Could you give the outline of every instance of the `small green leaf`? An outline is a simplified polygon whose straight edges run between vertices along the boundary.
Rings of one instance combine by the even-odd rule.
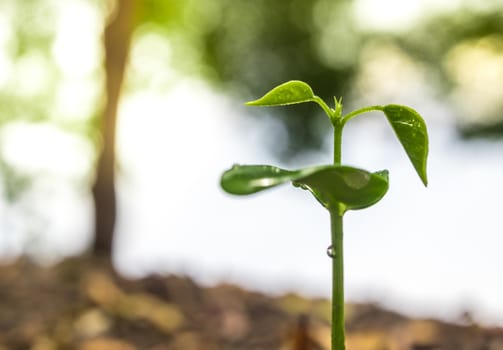
[[[367,207],[379,201],[388,190],[388,176],[386,171],[371,173],[361,169],[345,166],[333,165],[319,166],[291,171],[267,165],[236,165],[223,174],[221,181],[222,188],[231,194],[242,195],[250,194],[291,181],[296,186],[310,191],[323,206],[330,210],[340,209],[340,203],[343,207],[343,211],[353,209],[359,209]]]
[[[383,107],[383,110],[394,131],[405,150],[417,173],[426,187],[427,185],[427,167],[428,145],[428,137],[426,125],[422,117],[414,109],[404,106],[391,104]]]
[[[298,174],[295,172],[282,169],[268,165],[234,165],[231,169],[227,170],[222,176],[221,181],[221,186],[226,192],[237,195],[243,195],[252,194],[257,192],[289,181]]]
[[[302,81],[293,80],[282,84],[272,89],[259,99],[245,103],[248,105],[255,106],[276,106],[294,104],[314,101],[315,96],[310,86]]]

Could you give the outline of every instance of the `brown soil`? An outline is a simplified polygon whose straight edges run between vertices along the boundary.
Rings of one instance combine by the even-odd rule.
[[[329,323],[329,301],[320,299],[308,299],[294,294],[272,297],[244,290],[234,285],[221,285],[209,288],[201,288],[189,278],[176,276],[153,276],[139,280],[128,280],[117,275],[107,263],[87,258],[73,258],[51,267],[42,267],[23,260],[0,267],[0,350],[52,350],[67,349],[90,350],[225,350],[229,349],[260,350],[306,350],[329,349],[330,332]],[[399,314],[381,309],[371,304],[347,304],[347,350],[425,350],[429,349],[460,350],[503,350],[503,329],[479,327],[475,324],[457,325],[431,320],[411,319]]]

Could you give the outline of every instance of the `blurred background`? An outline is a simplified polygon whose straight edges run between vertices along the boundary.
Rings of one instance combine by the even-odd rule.
[[[503,0],[400,1],[396,0],[250,0],[117,0],[1,0],[0,5],[0,254],[5,263],[26,255],[42,264],[53,264],[69,256],[85,254],[112,259],[116,269],[129,278],[158,273],[186,274],[205,286],[224,281],[273,295],[293,291],[308,296],[329,297],[331,282],[330,261],[325,252],[329,244],[329,215],[306,193],[287,186],[249,198],[233,198],[219,189],[219,175],[234,163],[273,163],[289,169],[332,161],[329,121],[314,104],[271,109],[244,107],[243,102],[257,98],[276,85],[292,79],[304,80],[328,103],[342,96],[346,112],[370,104],[407,104],[417,110],[427,121],[430,136],[429,185],[425,190],[383,116],[374,112],[351,121],[344,132],[343,163],[373,170],[389,168],[391,187],[386,197],[374,207],[345,215],[346,295],[349,301],[373,301],[415,317],[434,317],[452,320],[467,310],[479,322],[503,326],[502,232],[500,200],[503,196]]]

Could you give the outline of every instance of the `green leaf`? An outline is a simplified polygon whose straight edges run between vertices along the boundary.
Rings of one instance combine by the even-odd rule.
[[[414,109],[404,106],[391,104],[383,107],[383,110],[394,131],[405,150],[417,173],[426,187],[427,185],[427,167],[428,145],[428,137],[426,124],[421,116]]]
[[[268,92],[262,97],[254,101],[247,102],[246,105],[257,106],[275,106],[295,104],[299,103],[315,101],[315,96],[310,86],[302,81],[293,80],[282,84],[274,88]]]
[[[313,167],[291,171],[267,165],[236,165],[223,174],[221,181],[222,188],[229,193],[239,195],[245,195],[254,193],[291,181],[296,186],[310,191],[323,206],[330,210],[340,210],[359,209],[367,207],[379,201],[388,190],[388,176],[387,171],[373,173],[360,169],[347,166],[331,165]]]
[[[295,181],[294,185],[310,191],[326,209],[338,208],[344,211],[349,210],[363,209],[377,203],[385,194],[389,187],[387,171],[383,171],[371,173],[361,169],[345,166],[333,166],[317,171],[310,175]],[[342,204],[343,208],[339,208],[338,203]]]
[[[293,180],[291,179],[297,177],[299,172],[285,170],[269,165],[234,165],[231,169],[227,170],[222,176],[221,181],[221,186],[226,192],[237,195],[245,195],[252,194],[257,192]]]

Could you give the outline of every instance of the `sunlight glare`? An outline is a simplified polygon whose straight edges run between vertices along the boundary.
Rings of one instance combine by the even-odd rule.
[[[362,51],[361,65],[357,75],[356,84],[358,91],[357,95],[362,99],[364,104],[379,104],[383,101],[390,103],[404,103],[414,96],[423,96],[427,87],[425,73],[420,64],[400,48],[393,43],[382,40],[373,40],[366,43]],[[400,77],[400,79],[389,79],[393,76]]]
[[[67,133],[50,124],[40,123],[13,122],[2,128],[0,136],[2,157],[7,163],[25,173],[34,175],[51,174],[73,179],[79,178],[88,173],[91,167],[91,162],[92,146],[87,140]]]
[[[157,32],[151,28],[141,28],[140,33],[135,35],[130,54],[130,58],[128,76],[129,81],[127,85],[132,85],[136,88],[145,89],[152,89],[158,91],[166,90],[166,88],[170,88],[175,80],[177,75],[172,66],[172,51],[171,44],[162,33]]]
[[[378,1],[368,0],[357,0],[354,5],[356,13],[356,17],[361,27],[368,29],[394,30],[403,28],[409,25],[418,18],[421,8],[420,1],[383,0]]]
[[[447,0],[443,1],[429,0],[406,1],[398,0],[382,0],[378,1],[370,0],[356,0],[354,3],[355,16],[358,23],[361,28],[367,30],[397,31],[407,29],[412,26],[426,15],[433,12],[444,12],[454,10],[462,4],[464,0]]]
[[[100,82],[96,79],[91,78],[83,79],[79,80],[65,80],[59,83],[57,88],[52,115],[50,117],[56,120],[66,120],[86,122],[95,115],[97,106],[101,100],[101,92],[102,90]]]
[[[447,55],[446,63],[447,71],[456,83],[452,96],[456,104],[465,112],[461,114],[466,118],[465,122],[486,122],[491,118],[500,119],[501,113],[503,106],[503,91],[501,88],[501,81],[503,81],[503,36],[492,36],[480,39],[463,42],[454,47]]]
[[[98,46],[102,44],[96,38],[100,37],[103,30],[103,16],[98,7],[93,7],[90,1],[74,0],[67,2],[61,2],[58,7],[59,12],[56,22],[57,33],[52,52],[55,61],[64,75],[70,78],[78,78],[89,75],[97,70],[97,65],[100,61],[101,48]]]
[[[100,76],[102,51],[100,39],[103,28],[103,14],[98,7],[87,1],[75,0],[63,3],[58,6],[58,15],[56,23],[57,28],[55,41],[52,48],[52,52],[55,63],[63,75],[57,87],[55,102],[51,118],[60,119],[84,121],[94,116],[102,91]]]

